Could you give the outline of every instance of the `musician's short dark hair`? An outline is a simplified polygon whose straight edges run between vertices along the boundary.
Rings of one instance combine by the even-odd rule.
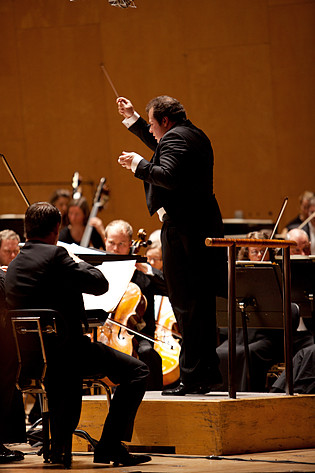
[[[171,122],[178,123],[183,122],[186,118],[186,112],[182,104],[178,100],[174,98],[169,96],[164,95],[153,98],[147,105],[146,110],[147,114],[152,107],[153,111],[153,116],[160,125],[164,117],[168,117]]]
[[[61,214],[59,210],[53,205],[47,202],[37,202],[29,206],[25,214],[25,220],[24,224],[25,230],[25,234],[27,239],[45,238],[52,232],[61,221]]]

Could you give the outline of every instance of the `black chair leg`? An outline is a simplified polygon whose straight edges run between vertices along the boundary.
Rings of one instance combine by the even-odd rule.
[[[50,459],[50,446],[49,425],[49,412],[43,412],[42,415],[42,426],[43,442],[43,446],[42,451],[44,463],[49,463]]]
[[[44,391],[44,393],[41,393],[41,397],[40,401],[42,412],[42,422],[43,444],[43,450],[42,450],[44,462],[48,463],[50,459],[50,421],[49,417],[48,402],[47,395]]]

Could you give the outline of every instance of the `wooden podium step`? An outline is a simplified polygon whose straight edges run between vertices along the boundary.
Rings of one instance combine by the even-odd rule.
[[[302,449],[315,447],[315,395],[299,395],[289,396],[282,394],[237,393],[237,399],[230,399],[226,393],[213,393],[201,396],[193,395],[181,397],[163,396],[156,392],[147,392],[137,414],[131,446],[150,452],[171,453],[193,455],[221,455],[293,449]],[[79,428],[85,430],[94,438],[99,439],[107,412],[106,396],[84,396]],[[89,451],[88,442],[74,435],[73,451]]]

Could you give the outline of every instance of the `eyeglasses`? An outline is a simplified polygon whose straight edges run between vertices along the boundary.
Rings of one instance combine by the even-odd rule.
[[[253,248],[254,249],[249,249],[249,254],[253,255],[254,256],[258,256],[259,254],[263,254],[265,250],[266,249],[260,249],[260,250]]]

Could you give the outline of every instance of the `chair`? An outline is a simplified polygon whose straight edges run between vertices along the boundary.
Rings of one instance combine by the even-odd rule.
[[[87,388],[91,389],[98,388],[104,388],[107,398],[108,408],[110,407],[111,399],[111,393],[112,395],[111,389],[108,384],[104,380],[104,374],[98,374],[100,375],[85,376],[83,380],[83,388]],[[97,444],[97,440],[92,437],[84,430],[80,429],[76,429],[73,433],[77,436],[83,438],[89,442],[93,450],[94,450]]]
[[[56,318],[58,313],[52,310],[38,309],[34,310],[28,309],[22,310],[10,310],[9,314],[11,318],[12,326],[17,349],[18,363],[18,368],[16,380],[17,388],[24,393],[40,394],[42,413],[42,438],[43,442],[42,451],[44,462],[48,463],[50,459],[49,434],[49,416],[47,394],[45,384],[45,376],[47,368],[47,351],[46,349],[48,338],[57,337],[56,322]]]
[[[42,415],[41,420],[37,421],[35,427],[42,422],[42,439],[43,445],[41,451],[45,463],[52,461],[52,454],[50,446],[50,424],[47,395],[45,384],[45,376],[47,368],[47,351],[56,345],[58,335],[56,322],[64,323],[59,312],[49,309],[20,309],[18,310],[10,310],[9,314],[11,318],[17,350],[18,360],[17,387],[24,393],[31,393],[40,395]],[[83,386],[91,388],[98,387],[103,387],[106,393],[108,405],[110,407],[111,397],[111,388],[103,381],[104,374],[87,376],[83,379]],[[65,468],[71,468],[71,452],[72,442],[70,438],[67,443],[62,461]],[[94,449],[97,444],[97,440],[93,439],[86,431],[77,429],[74,434],[86,439]],[[33,437],[35,431],[32,427],[28,432],[28,437]]]

